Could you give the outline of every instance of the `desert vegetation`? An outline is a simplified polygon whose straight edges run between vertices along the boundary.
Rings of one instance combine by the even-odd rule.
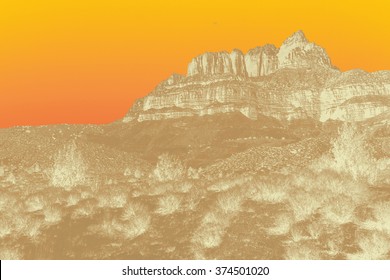
[[[375,130],[347,123],[339,126],[327,140],[319,140],[321,136],[313,138],[314,145],[308,142],[284,143],[274,147],[245,151],[207,165],[192,165],[181,155],[167,152],[157,155],[154,162],[146,168],[128,161],[115,171],[108,169],[113,163],[108,156],[100,169],[96,169],[95,153],[91,156],[80,141],[65,142],[50,154],[51,163],[35,162],[24,168],[5,161],[0,163],[0,258],[7,259],[120,259],[126,258],[149,259],[157,258],[215,259],[390,259],[390,157],[373,145]],[[322,148],[321,152],[315,150],[316,145]],[[311,147],[303,155],[304,147]],[[330,144],[320,146],[324,141]],[[227,173],[229,167],[233,172]]]

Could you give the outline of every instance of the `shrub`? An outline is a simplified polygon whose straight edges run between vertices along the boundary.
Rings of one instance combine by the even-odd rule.
[[[287,247],[285,257],[288,260],[317,260],[321,259],[321,255],[318,248],[311,244],[307,244],[307,242],[303,243],[304,242],[298,242],[300,243],[292,244]]]
[[[132,201],[130,201],[123,209],[122,211],[121,220],[126,221],[133,219],[135,216],[139,216],[145,213],[145,214],[149,212],[147,207],[144,205],[140,203]]]
[[[97,203],[95,200],[91,199],[87,199],[79,202],[76,207],[72,212],[71,217],[73,219],[78,219],[90,217],[94,215],[96,213],[97,209]]]
[[[109,188],[108,189],[101,192],[97,195],[98,205],[98,207],[105,208],[121,208],[125,206],[127,202],[127,194],[125,193],[119,192],[118,190],[114,190]]]
[[[137,169],[127,167],[124,172],[124,176],[128,176],[132,177],[136,179],[140,179],[143,175],[142,171],[140,169],[136,168]]]
[[[204,248],[213,248],[217,247],[221,244],[224,233],[224,229],[217,225],[212,225],[210,224],[209,226],[198,229],[195,233],[192,238],[192,242]]]
[[[175,213],[180,208],[181,204],[181,199],[178,197],[174,195],[167,195],[160,197],[158,201],[158,207],[156,211],[157,214],[162,215],[169,215]]]
[[[201,201],[204,197],[206,190],[202,188],[192,188],[184,197],[183,206],[182,206],[184,211],[195,211]]]
[[[291,216],[287,214],[283,214],[276,217],[276,218],[273,226],[268,228],[267,231],[268,234],[273,235],[284,235],[288,234],[291,228],[293,222]]]
[[[47,202],[42,195],[33,195],[26,199],[25,204],[27,212],[33,212],[41,210],[47,205]]]
[[[56,224],[60,222],[62,220],[63,216],[63,212],[60,205],[50,205],[46,207],[45,208],[43,211],[45,222],[49,224]]]
[[[189,167],[187,173],[187,177],[191,179],[199,179],[200,175],[199,174],[199,170],[191,167]]]
[[[80,193],[71,193],[67,196],[66,201],[66,206],[72,206],[77,205],[82,198],[81,197]]]
[[[17,215],[19,216],[14,216],[14,226],[15,232],[13,234],[27,237],[30,241],[39,241],[39,238],[42,232],[42,231],[46,225],[44,223],[40,218],[28,215]]]
[[[119,219],[108,213],[109,212],[105,213],[99,224],[96,224],[89,227],[89,230],[96,234],[106,237],[111,238],[116,238],[130,240],[136,237],[141,235],[147,231],[149,227],[151,222],[151,218],[148,210],[145,206],[139,203],[134,202],[130,202],[124,209],[123,207],[122,213]]]
[[[259,202],[278,203],[282,202],[286,200],[288,195],[287,190],[286,183],[280,180],[276,180],[274,183],[269,180],[265,181],[257,180],[253,182],[254,186],[250,189],[249,198],[252,200]]]
[[[127,239],[131,239],[144,233],[147,231],[151,223],[151,217],[149,211],[147,207],[140,203],[134,202],[130,202],[123,210],[121,217],[122,225],[121,231],[123,236]]]
[[[239,211],[241,208],[242,202],[243,204],[244,197],[240,191],[236,190],[232,190],[222,193],[220,193],[217,198],[217,204],[218,208],[222,210],[224,213],[228,214],[232,214]]]
[[[127,223],[123,223],[121,227],[121,232],[122,236],[126,239],[132,239],[136,237],[141,235],[147,231],[150,225],[151,221],[151,217],[148,215],[143,214],[145,215],[135,217]]]
[[[357,206],[351,197],[343,195],[329,199],[325,206],[320,209],[320,212],[325,219],[333,224],[337,224],[339,225],[355,221],[354,220],[354,211]]]
[[[155,179],[161,182],[175,180],[179,180],[183,179],[186,174],[186,169],[184,165],[179,158],[169,154],[165,153],[158,157],[158,161],[156,167],[153,171],[153,175]]]
[[[326,198],[321,193],[315,192],[311,192],[309,193],[301,190],[297,190],[297,191],[289,195],[289,205],[293,211],[294,215],[296,221],[302,221],[307,219],[317,212],[319,208],[323,205],[323,203]]]
[[[366,234],[359,236],[357,241],[361,251],[357,253],[348,255],[348,259],[371,260],[387,259],[390,252],[390,240],[387,234],[379,232],[373,231],[375,232],[370,232]]]
[[[379,202],[375,204],[372,207],[373,214],[375,219],[374,220],[370,220],[363,222],[362,227],[367,229],[374,230],[382,231],[390,235],[390,202]]]

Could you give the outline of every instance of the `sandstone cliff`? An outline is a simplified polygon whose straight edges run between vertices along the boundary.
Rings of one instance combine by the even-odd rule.
[[[189,63],[186,77],[176,74],[161,83],[148,95],[141,99],[137,100],[123,121],[127,122],[135,120],[140,121],[207,115],[230,112],[240,112],[248,118],[257,119],[259,115],[271,116],[282,120],[297,119],[310,117],[323,121],[334,119],[352,121],[360,121],[378,115],[390,109],[390,71],[383,71],[372,73],[368,73],[361,70],[342,72],[333,66],[325,50],[314,43],[308,41],[302,31],[298,31],[285,40],[279,49],[271,44],[249,50],[246,54],[236,49],[230,53],[226,52],[206,53],[195,58]]]

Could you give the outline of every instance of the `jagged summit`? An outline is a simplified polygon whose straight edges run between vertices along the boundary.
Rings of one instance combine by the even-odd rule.
[[[299,30],[295,32],[285,40],[283,44],[288,44],[296,42],[304,43],[308,43],[308,41],[303,31],[301,30]]]
[[[324,49],[308,41],[302,31],[297,31],[285,40],[279,49],[272,45],[267,45],[249,50],[245,56],[240,50],[235,49],[230,53],[225,51],[219,52],[207,52],[196,57],[188,65],[187,77],[199,75],[218,75],[225,74],[236,75],[242,77],[256,77],[265,76],[275,72],[279,69],[288,68],[302,68],[325,67],[332,67],[330,60]]]
[[[133,120],[140,121],[199,116],[239,112],[251,119],[257,119],[264,115],[281,120],[301,119],[310,117],[322,121],[333,119],[353,121],[364,120],[382,113],[390,109],[389,99],[365,98],[370,95],[390,96],[390,72],[384,71],[370,74],[360,71],[341,72],[332,65],[329,57],[323,48],[308,40],[303,32],[299,30],[287,38],[278,49],[275,45],[268,44],[251,49],[245,54],[237,48],[231,51],[207,52],[192,59],[188,66],[188,71],[186,76],[174,74],[159,84],[147,97],[137,100],[123,121],[128,122]],[[387,102],[376,102],[383,99]]]
[[[321,47],[312,42],[309,42],[306,37],[302,31],[298,31],[294,33],[284,41],[279,50],[277,55],[279,64],[279,69],[284,68],[304,68],[308,67],[312,68],[321,67],[331,68],[333,67],[329,58],[325,50]]]

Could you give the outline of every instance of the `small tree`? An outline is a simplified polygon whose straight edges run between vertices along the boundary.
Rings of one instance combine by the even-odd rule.
[[[186,173],[186,169],[184,165],[179,158],[169,154],[165,153],[158,157],[158,161],[156,167],[153,171],[153,174],[156,179],[161,182],[169,181],[174,180],[178,180],[183,179]]]
[[[80,151],[78,150],[75,142],[72,142],[59,151],[55,158],[53,168],[50,177],[51,184],[54,186],[68,188],[84,183],[86,179],[87,166],[84,160]]]

